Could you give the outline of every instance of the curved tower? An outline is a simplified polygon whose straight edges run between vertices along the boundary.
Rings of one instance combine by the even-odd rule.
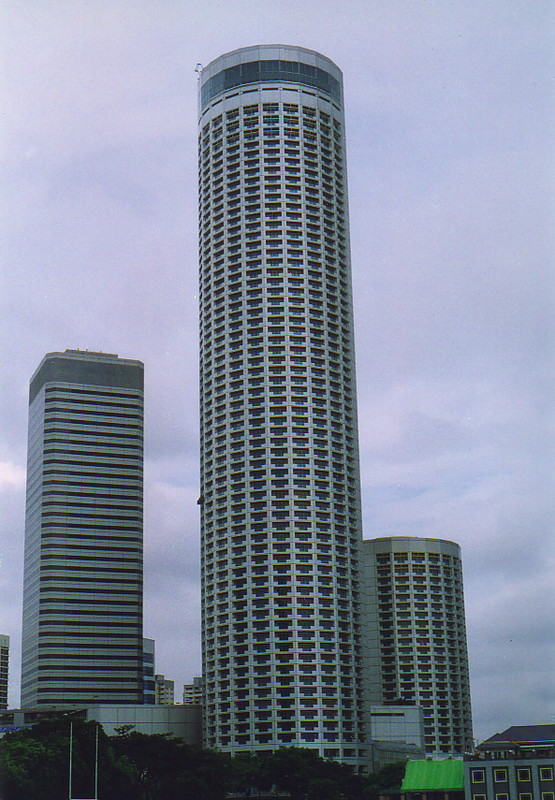
[[[423,708],[425,743],[427,755],[460,755],[473,749],[468,659],[465,622],[461,551],[457,543],[441,539],[399,536],[364,540],[362,554],[362,603],[364,625],[366,699],[368,703],[385,704],[417,705]]]
[[[205,745],[231,751],[273,749],[283,745],[308,746],[325,755],[356,765],[362,757],[360,659],[358,604],[358,554],[361,540],[360,501],[342,79],[340,69],[326,57],[303,48],[275,45],[243,48],[215,59],[201,74],[199,120],[201,372],[202,565],[203,575],[203,648],[205,695]]]

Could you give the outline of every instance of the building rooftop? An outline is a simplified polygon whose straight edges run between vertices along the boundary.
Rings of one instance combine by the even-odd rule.
[[[447,759],[438,761],[407,761],[405,774],[400,792],[410,793],[464,789],[464,764],[462,760]]]
[[[477,746],[478,751],[495,749],[500,750],[506,748],[514,748],[515,746],[524,746],[538,744],[555,744],[555,724],[513,726],[500,733],[497,733]]]

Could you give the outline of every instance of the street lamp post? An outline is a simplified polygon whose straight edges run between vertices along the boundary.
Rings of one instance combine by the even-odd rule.
[[[70,723],[69,750],[68,790],[68,800],[78,800],[78,798],[72,798],[72,774],[73,752],[73,721],[71,718]],[[95,749],[94,772],[94,798],[91,800],[98,800],[98,767],[99,745],[99,724],[96,720],[95,739]]]

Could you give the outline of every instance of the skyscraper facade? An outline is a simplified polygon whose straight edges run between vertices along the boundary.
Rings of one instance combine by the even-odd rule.
[[[402,704],[421,706],[423,710],[426,753],[430,755],[459,755],[472,748],[472,729],[461,554],[459,545],[451,541],[429,538],[405,537],[385,537],[364,541],[361,569],[363,623],[364,628],[365,696],[368,714],[369,703]]]
[[[201,479],[205,744],[230,751],[273,749],[282,745],[308,746],[326,756],[357,764],[362,755],[358,569],[361,523],[342,79],[340,69],[326,57],[304,48],[273,45],[249,47],[221,56],[201,71],[199,116],[201,375]]]
[[[203,686],[202,677],[198,676],[194,676],[191,684],[185,684],[183,688],[183,705],[198,704],[202,704],[203,700]]]
[[[9,668],[9,653],[10,637],[5,634],[0,634],[0,710],[8,708],[8,690]]]
[[[46,355],[31,380],[30,389],[22,651],[22,706],[57,705],[91,702],[141,703],[142,695],[142,551],[143,397],[143,363],[98,353],[68,350]]]

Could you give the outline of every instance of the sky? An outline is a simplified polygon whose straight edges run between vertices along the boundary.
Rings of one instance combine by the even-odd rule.
[[[200,671],[198,472],[196,164],[197,67],[238,46],[283,42],[318,50],[334,60],[344,72],[356,336],[364,537],[412,535],[452,539],[462,546],[475,737],[481,740],[513,724],[550,723],[555,719],[554,351],[555,341],[554,136],[555,8],[550,0],[343,0],[225,0],[2,0],[2,212],[0,316],[0,632],[11,635],[11,706],[18,706],[28,382],[45,353],[73,348],[110,352],[145,362],[145,635],[156,639],[156,670],[175,680],[177,692]]]

